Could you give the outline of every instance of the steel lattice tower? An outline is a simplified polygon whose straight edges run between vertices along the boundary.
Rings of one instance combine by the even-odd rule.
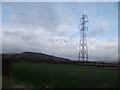
[[[88,27],[86,27],[86,23],[88,23],[87,15],[82,15],[82,16],[80,20],[80,24],[81,22],[80,27],[80,38],[79,51],[78,60],[83,61],[88,61],[88,56],[87,43],[87,36],[86,31],[88,31]]]

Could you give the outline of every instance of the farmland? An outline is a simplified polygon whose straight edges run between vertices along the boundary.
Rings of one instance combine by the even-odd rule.
[[[118,72],[117,68],[110,68],[96,67],[84,66],[70,65],[58,64],[46,63],[42,63],[24,62],[15,62],[17,63],[12,63],[12,78],[16,83],[16,84],[24,86],[22,87],[35,88],[71,88],[117,88],[118,86]]]

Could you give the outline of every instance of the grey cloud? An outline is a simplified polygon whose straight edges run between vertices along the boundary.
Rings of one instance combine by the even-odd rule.
[[[115,38],[114,40],[106,41],[102,41],[102,42],[98,40],[99,41],[93,40],[91,40],[95,43],[92,43],[91,47],[89,44],[89,49],[88,47],[89,51],[90,57],[94,57],[98,58],[98,60],[102,59],[103,60],[116,60],[117,62],[118,58],[118,42]],[[88,42],[91,43],[91,42],[92,41]]]
[[[66,9],[60,5],[59,4],[60,8],[64,8],[63,9],[59,9],[57,5],[48,4],[44,3],[34,4],[27,3],[25,6],[23,3],[22,7],[20,4],[15,5],[17,4],[12,3],[7,6],[5,4],[5,6],[3,5],[4,8],[3,9],[3,14],[4,14],[4,9],[6,10],[5,8],[8,7],[10,7],[10,9],[8,9],[10,14],[9,15],[9,19],[8,19],[4,19],[8,17],[6,15],[3,15],[3,22],[4,21],[8,20],[7,21],[7,22],[12,24],[12,26],[16,25],[17,26],[27,28],[25,29],[32,28],[37,28],[41,27],[46,28],[44,29],[50,32],[57,32],[57,28],[58,29],[60,24],[64,24],[63,25],[67,22],[67,23],[70,22],[69,19],[61,17],[60,16],[59,14],[64,15],[64,13],[61,13],[64,11],[60,11],[65,9],[66,11],[65,13],[67,12],[68,13],[67,9]],[[4,25],[4,22],[3,23]]]
[[[92,30],[92,31],[88,33],[88,37],[92,37],[99,36],[103,35],[105,30],[103,29],[94,29],[96,30]]]
[[[62,36],[58,36],[57,39],[57,41],[53,41],[56,40],[56,36],[54,36],[49,32],[43,29],[45,28],[40,28],[37,30],[32,30],[34,29],[29,30],[29,32],[25,29],[16,29],[8,30],[7,28],[3,31],[5,32],[3,38],[3,44],[2,42],[3,48],[3,52],[17,52],[30,51],[41,52],[54,55],[56,56],[67,57],[65,58],[75,59],[76,61],[78,54],[79,50],[78,49],[79,42],[79,38],[76,37],[72,38],[74,40],[70,41],[69,37]],[[94,60],[94,59],[99,60],[104,60],[109,59],[107,60],[113,59],[117,60],[117,48],[118,50],[117,42],[117,38],[116,40],[104,41],[105,42],[90,38],[88,39],[89,43],[88,45],[89,55],[89,59]],[[65,40],[68,42],[66,44],[62,42]],[[20,32],[17,34],[10,34],[13,33],[17,33],[15,32]],[[93,43],[92,44],[92,45],[89,44]],[[28,37],[30,38],[27,38]]]

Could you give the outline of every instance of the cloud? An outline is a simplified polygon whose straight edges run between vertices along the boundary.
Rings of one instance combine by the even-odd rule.
[[[108,21],[104,19],[101,19],[97,21],[98,24],[104,27],[109,27],[110,25]]]
[[[34,4],[22,4],[22,6],[18,5],[19,6],[14,6],[13,3],[11,4],[6,4],[4,9],[5,10],[11,11],[13,13],[7,13],[3,12],[3,41],[2,39],[3,52],[15,52],[32,51],[41,52],[58,56],[65,57],[72,59],[77,59],[79,50],[78,51],[79,41],[79,27],[78,29],[80,23],[79,20],[81,12],[82,11],[86,11],[84,12],[89,13],[90,20],[88,37],[88,41],[89,59],[104,60],[107,58],[109,60],[117,59],[117,51],[118,47],[117,44],[117,40],[115,39],[108,41],[111,36],[108,35],[108,38],[105,38],[105,41],[97,39],[96,36],[102,36],[111,29],[112,31],[109,20],[106,19],[106,15],[105,17],[103,16],[97,17],[98,13],[89,7],[83,8],[85,4],[81,3],[82,4],[66,3],[63,4],[59,3],[55,3],[54,5],[50,3],[49,4],[44,3]],[[91,11],[95,12],[96,13],[91,13]],[[90,6],[94,6],[92,3]],[[96,18],[92,18],[95,17],[96,15]],[[86,4],[87,5],[91,3]],[[27,6],[26,8],[24,7]],[[40,8],[35,8],[38,7]]]
[[[6,20],[7,22],[12,24],[12,25],[14,24],[20,27],[23,27],[27,29],[28,28],[37,28],[41,27],[45,28],[45,30],[52,32],[56,32],[60,26],[58,25],[63,25],[67,23],[67,24],[71,24],[69,23],[72,22],[73,18],[71,17],[71,13],[69,9],[67,8],[69,7],[65,7],[66,5],[60,3],[56,3],[53,5],[49,3],[41,3],[37,4],[31,3],[26,3],[26,4],[24,3],[20,5],[19,3],[4,3],[3,6],[3,25]],[[8,11],[8,12],[6,17],[6,10]],[[38,7],[40,8],[35,8]],[[26,6],[27,4],[27,8]]]
[[[57,36],[53,35],[56,33],[52,33],[46,30],[44,29],[46,28],[32,29],[27,30],[23,28],[11,28],[13,29],[8,28],[4,28],[3,35],[3,44],[2,42],[3,48],[3,52],[9,53],[12,52],[17,52],[30,51],[41,52],[54,55],[57,56],[59,56],[71,59],[77,59],[79,50],[78,51],[79,42],[79,38],[77,37],[72,38],[62,35],[64,36]],[[105,60],[106,57],[108,60],[113,59],[111,60],[115,59],[116,61],[117,57],[117,53],[118,45],[117,39],[108,41],[103,41],[97,40],[94,38],[90,38],[88,39],[88,43],[89,59],[93,60],[91,59],[101,60],[99,59]],[[62,26],[61,29],[59,28],[60,30],[64,28]]]
[[[92,39],[87,40],[90,42],[88,44],[90,45],[88,47],[90,56],[95,58],[95,56],[98,60],[102,59],[105,60],[109,60],[113,59],[117,61],[118,59],[118,39],[114,39],[109,41],[102,41],[91,38]]]
[[[102,18],[98,18],[94,20],[96,21],[91,23],[95,26],[91,26],[95,28],[91,28],[93,29],[88,33],[88,37],[93,37],[100,36],[104,35],[104,33],[110,30],[111,30],[110,27],[110,22],[109,24],[108,20]],[[98,27],[95,27],[96,26]]]
[[[97,30],[92,30],[92,31],[88,33],[88,37],[91,37],[100,36],[104,34],[104,29],[95,29]]]

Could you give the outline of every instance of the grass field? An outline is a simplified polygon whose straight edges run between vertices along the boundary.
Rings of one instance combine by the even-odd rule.
[[[55,64],[39,63],[21,62],[22,63],[17,62],[19,63],[13,63],[12,66],[12,77],[18,85],[23,85],[24,87],[35,88],[49,87],[56,88],[101,88],[105,87],[107,88],[111,87],[115,88],[118,87],[118,70],[115,68],[107,68],[93,67],[89,67],[70,65]]]

